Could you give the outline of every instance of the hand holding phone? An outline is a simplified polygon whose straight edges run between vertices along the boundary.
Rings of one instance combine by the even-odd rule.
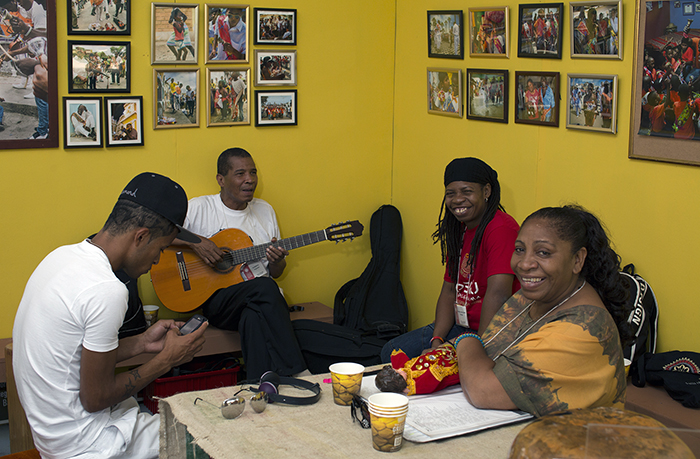
[[[180,329],[180,335],[186,335],[193,332],[199,328],[203,323],[208,320],[203,316],[198,314],[193,315]]]

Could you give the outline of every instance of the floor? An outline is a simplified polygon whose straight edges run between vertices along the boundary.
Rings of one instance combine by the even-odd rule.
[[[6,455],[10,454],[9,430],[9,425],[6,421],[2,424],[0,424],[0,455]]]

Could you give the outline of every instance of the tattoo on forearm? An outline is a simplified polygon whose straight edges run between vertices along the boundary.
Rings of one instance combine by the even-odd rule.
[[[134,394],[136,387],[135,382],[141,378],[137,368],[129,372],[130,377],[125,385],[125,395],[128,397]],[[132,376],[133,378],[133,383],[132,380]]]

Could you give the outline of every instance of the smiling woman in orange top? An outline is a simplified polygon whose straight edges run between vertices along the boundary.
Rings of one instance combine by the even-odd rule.
[[[623,344],[629,341],[632,335],[627,321],[630,311],[623,282],[621,278],[619,257],[610,246],[609,239],[597,218],[580,207],[541,208],[524,221],[516,241],[511,265],[522,287],[520,291],[513,295],[496,314],[483,335],[463,334],[455,339],[461,384],[465,394],[473,405],[480,408],[503,409],[520,409],[538,416],[563,410],[604,406],[624,407],[626,386],[621,339]]]

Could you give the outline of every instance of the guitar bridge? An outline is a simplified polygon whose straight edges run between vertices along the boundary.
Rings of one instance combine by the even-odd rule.
[[[178,269],[181,281],[182,282],[184,291],[188,291],[191,290],[191,287],[187,270],[183,254],[181,251],[176,252],[176,257]]]

